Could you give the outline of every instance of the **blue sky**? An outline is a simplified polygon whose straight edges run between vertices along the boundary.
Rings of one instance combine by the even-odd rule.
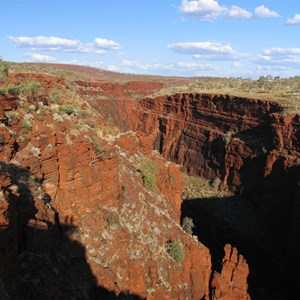
[[[188,76],[257,77],[264,75],[287,77],[300,75],[300,0],[234,0],[230,1],[214,0],[144,0],[134,1],[72,0],[58,1],[44,0],[28,1],[0,0],[1,15],[0,38],[1,42],[0,53],[4,60],[20,62],[28,61],[80,64],[87,65],[120,72],[150,74]]]

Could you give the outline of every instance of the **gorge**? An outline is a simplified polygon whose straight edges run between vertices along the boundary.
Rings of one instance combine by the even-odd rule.
[[[84,81],[78,80],[69,81],[47,74],[11,72],[9,80],[16,85],[34,80],[46,91],[36,98],[5,94],[1,95],[0,122],[1,151],[0,262],[0,295],[4,299],[46,299],[289,299],[299,292],[297,274],[300,262],[298,255],[300,251],[300,122],[298,114],[286,114],[281,105],[276,102],[218,94],[196,93],[179,93],[167,95],[155,95],[167,84],[164,80],[118,82],[103,80]],[[181,199],[185,184],[181,172],[207,179],[220,190],[228,191],[228,196]],[[195,225],[194,237],[183,231],[180,225],[184,217],[192,218]],[[147,165],[155,165],[152,169],[155,187],[145,189],[145,178],[149,171],[143,171]],[[171,245],[184,252],[182,260],[172,257]],[[64,92],[56,104],[49,95],[53,89]],[[62,107],[73,104],[73,110],[63,112]]]

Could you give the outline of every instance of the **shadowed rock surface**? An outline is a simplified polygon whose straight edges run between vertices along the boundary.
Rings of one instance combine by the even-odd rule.
[[[168,82],[150,81],[113,82],[73,80],[71,84],[64,79],[43,74],[11,73],[10,80],[16,84],[36,80],[44,90],[37,98],[5,95],[0,95],[0,156],[1,162],[0,235],[0,296],[4,299],[148,299],[279,299],[290,298],[298,288],[297,273],[299,269],[300,199],[300,128],[298,115],[284,115],[280,106],[275,102],[207,94],[180,94],[151,98],[146,96],[161,89]],[[216,198],[194,198],[181,202],[184,183],[180,168],[191,175],[202,176],[214,183],[221,190],[228,190],[233,195]],[[193,218],[198,239],[184,232],[179,221],[187,216]],[[182,246],[184,257],[180,262],[171,256],[167,246],[173,241]],[[60,102],[54,104],[50,94],[52,90],[62,92]],[[145,163],[153,166],[151,176],[143,171]]]

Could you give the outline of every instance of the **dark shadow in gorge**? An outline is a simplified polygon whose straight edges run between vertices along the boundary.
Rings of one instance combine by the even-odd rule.
[[[300,292],[298,276],[285,269],[281,269],[279,264],[274,261],[276,258],[269,244],[271,238],[270,234],[266,231],[263,220],[259,217],[250,203],[241,197],[233,196],[234,197],[196,199],[184,201],[182,207],[182,218],[189,217],[193,219],[195,224],[194,233],[203,244],[209,248],[212,256],[212,269],[220,272],[222,265],[222,259],[224,255],[223,248],[227,242],[238,249],[239,253],[245,257],[249,266],[250,273],[248,279],[249,288],[248,291],[252,299],[291,299],[295,292]]]
[[[236,248],[245,257],[249,265],[250,272],[248,280],[249,286],[249,292],[252,299],[292,299],[294,294],[300,293],[300,283],[298,273],[300,269],[300,260],[299,256],[300,250],[300,185],[300,165],[294,165],[289,168],[285,166],[285,156],[279,157],[273,165],[271,173],[265,176],[262,166],[266,166],[266,155],[261,155],[251,159],[245,160],[241,173],[242,183],[237,195],[231,197],[194,199],[184,201],[182,205],[182,218],[191,216],[196,226],[194,232],[202,243],[206,245],[212,253],[213,269],[220,273],[224,246],[227,242]]]
[[[77,228],[72,223],[68,225],[60,224],[59,215],[51,206],[51,198],[47,195],[43,196],[44,205],[48,207],[48,213],[53,213],[52,218],[47,218],[46,209],[44,219],[37,220],[36,216],[37,210],[32,192],[32,185],[30,189],[28,184],[32,184],[33,178],[27,168],[22,168],[16,165],[0,162],[0,177],[2,184],[1,188],[3,195],[0,200],[0,211],[5,212],[5,220],[0,218],[0,300],[66,300],[71,299],[86,300],[96,300],[100,299],[111,300],[115,299],[132,300],[142,299],[127,292],[122,293],[117,296],[112,292],[97,284],[96,280],[87,261],[85,248],[77,239],[71,239],[69,235],[77,235]],[[35,182],[33,187],[38,188],[40,183]]]

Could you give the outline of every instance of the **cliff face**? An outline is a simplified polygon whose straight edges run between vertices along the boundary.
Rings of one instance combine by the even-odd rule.
[[[220,242],[212,237],[221,235],[222,243],[230,242],[236,245],[245,255],[250,264],[256,261],[264,262],[262,277],[268,277],[277,282],[276,277],[281,278],[283,294],[288,280],[292,282],[300,265],[295,253],[300,251],[299,238],[299,186],[300,182],[299,147],[300,128],[298,115],[282,115],[280,106],[271,102],[216,95],[178,94],[174,96],[142,99],[137,106],[134,127],[140,137],[141,145],[146,151],[154,148],[160,151],[164,157],[181,164],[188,173],[202,176],[215,182],[219,178],[220,188],[228,188],[237,194],[234,198],[225,200],[227,204],[214,198],[210,201],[198,199],[184,205],[183,209],[190,216],[198,221],[200,236],[210,248]],[[261,268],[257,264],[253,269]],[[283,279],[286,275],[290,279]]]
[[[117,295],[122,299],[204,299],[209,299],[209,282],[211,274],[211,258],[208,249],[180,228],[181,195],[184,185],[179,166],[165,160],[154,151],[146,157],[140,151],[138,138],[133,132],[119,133],[105,127],[110,133],[96,143],[92,131],[73,126],[80,121],[78,115],[58,115],[54,113],[39,113],[43,104],[33,105],[26,111],[19,108],[20,99],[1,97],[1,117],[0,174],[1,194],[0,211],[1,237],[0,256],[1,278],[0,295],[4,299],[116,299]],[[142,165],[150,161],[155,168],[156,185],[149,189],[145,188],[141,172]],[[173,244],[178,246],[172,253],[168,246]],[[178,251],[184,254],[178,259]]]
[[[223,184],[232,187],[238,187],[241,183],[239,172],[244,160],[263,152],[263,148],[268,149],[272,146],[270,120],[272,113],[280,111],[280,107],[276,104],[257,100],[250,100],[223,96],[183,94],[173,96],[150,99],[145,99],[139,102],[138,111],[138,119],[133,128],[146,137],[148,147],[160,150],[163,156],[180,164],[191,174],[196,174],[211,179],[218,177],[223,180]]]
[[[297,272],[299,268],[300,200],[300,136],[299,115],[282,115],[282,109],[277,103],[219,95],[181,94],[153,99],[145,96],[161,89],[164,85],[158,82],[96,82],[74,81],[75,90],[62,79],[47,75],[21,73],[10,75],[15,84],[29,80],[37,80],[45,91],[64,91],[61,102],[53,103],[47,93],[38,99],[0,96],[0,182],[1,186],[0,203],[0,299],[27,299],[117,299],[149,299],[250,299],[278,299],[290,296],[297,285]],[[178,162],[188,174],[204,176],[221,189],[228,189],[235,194],[225,198],[192,199],[182,202],[181,196],[184,186],[180,166],[170,161]],[[200,241],[183,231],[179,223],[184,216],[192,217],[196,226],[194,231]],[[70,103],[75,106],[67,113],[63,111]],[[144,170],[145,165],[150,165],[151,176]],[[247,278],[249,274],[250,297],[247,291]]]
[[[249,269],[247,264],[242,255],[238,255],[237,249],[232,247],[227,243],[224,248],[225,255],[222,262],[222,269],[220,274],[215,271],[212,283],[212,299],[215,300],[220,299],[227,300],[234,299],[249,300],[250,298],[247,292],[248,288],[247,280],[247,276],[249,273]]]

